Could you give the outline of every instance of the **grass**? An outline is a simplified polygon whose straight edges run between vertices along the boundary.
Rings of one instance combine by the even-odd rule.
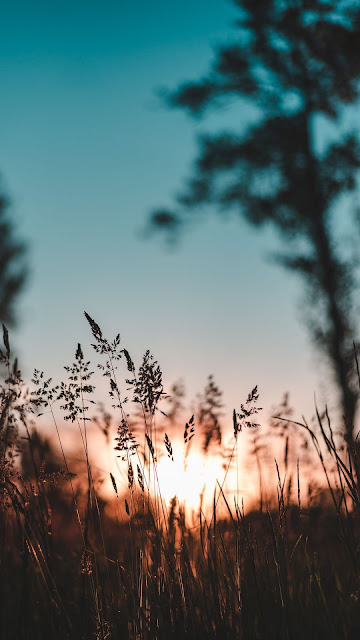
[[[233,434],[224,465],[224,478],[215,483],[212,510],[200,508],[194,524],[176,496],[167,504],[159,479],[159,459],[166,454],[172,464],[174,453],[170,430],[176,421],[175,410],[169,413],[169,433],[163,433],[157,421],[164,393],[161,369],[148,351],[137,371],[128,351],[120,346],[120,337],[109,343],[94,320],[87,314],[101,373],[108,379],[111,403],[119,424],[114,447],[126,472],[125,487],[110,473],[114,497],[111,510],[100,495],[89,457],[88,427],[94,392],[91,368],[78,345],[73,366],[67,368],[68,380],[56,386],[40,372],[35,370],[31,390],[23,383],[16,361],[12,363],[8,333],[4,327],[4,347],[0,357],[8,375],[0,391],[1,397],[0,633],[2,639],[99,639],[240,638],[246,639],[358,638],[360,633],[360,511],[358,447],[334,434],[328,414],[318,415],[316,427],[293,422],[284,403],[283,418],[274,420],[272,431],[263,434],[257,425],[258,393],[256,386],[233,416]],[[198,410],[184,426],[184,465],[194,438],[203,438],[204,456],[212,445],[221,445],[221,393],[210,377]],[[245,430],[253,433],[253,449],[249,454],[259,472],[259,505],[246,512],[237,492],[227,492],[225,480],[230,469],[237,467],[238,447]],[[79,430],[87,471],[82,482],[75,476],[61,438],[59,415]],[[265,493],[263,450],[280,441],[276,434],[283,435],[283,459],[273,466],[273,491]],[[46,411],[57,435],[61,459],[57,458],[37,426],[38,415]],[[118,385],[120,366],[127,368],[126,394],[130,395],[136,410],[130,414],[130,403]],[[316,501],[311,486],[321,475],[328,500]],[[306,464],[299,460],[303,443],[310,443],[313,451]],[[110,417],[103,409],[103,420],[97,422],[109,439]],[[296,450],[295,466],[290,464],[291,451]],[[171,407],[180,407],[181,391]]]

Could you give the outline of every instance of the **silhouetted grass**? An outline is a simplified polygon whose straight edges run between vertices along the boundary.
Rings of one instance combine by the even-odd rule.
[[[225,487],[225,477],[235,462],[242,429],[256,430],[258,392],[256,386],[233,416],[233,437],[224,468],[224,478],[216,483],[211,511],[200,509],[195,523],[188,524],[188,512],[175,496],[168,505],[164,498],[158,472],[160,455],[175,457],[170,432],[163,434],[156,424],[160,400],[165,396],[160,368],[148,351],[137,371],[128,351],[120,347],[120,337],[107,342],[97,324],[87,315],[103,375],[108,379],[113,410],[118,416],[118,432],[114,446],[128,472],[125,487],[111,474],[114,502],[111,512],[98,494],[88,451],[88,415],[94,391],[91,368],[78,344],[74,364],[67,368],[68,380],[56,386],[40,372],[35,370],[31,393],[24,384],[16,362],[12,363],[8,334],[4,327],[4,350],[0,356],[8,375],[1,389],[1,535],[0,638],[33,639],[95,639],[242,638],[247,639],[356,638],[360,635],[359,472],[357,443],[343,441],[333,432],[328,415],[317,415],[317,427],[277,420],[285,440],[284,464],[275,464],[272,502],[261,492],[259,508],[248,512]],[[292,430],[310,438],[316,455],[312,460],[314,477],[321,470],[329,500],[315,503],[302,493],[301,466],[292,474],[289,463]],[[62,442],[57,416],[57,406],[80,433],[86,462],[86,476],[82,484],[74,474]],[[221,443],[219,390],[210,378],[199,414],[207,450],[212,440]],[[36,426],[38,412],[47,411],[58,437],[61,456],[59,460]],[[138,411],[134,420],[128,412],[129,404],[118,383],[118,367],[124,364],[127,370],[126,393],[131,393]],[[193,415],[184,428],[184,453],[185,461],[193,438],[201,428]],[[262,464],[259,440],[255,440],[253,455],[260,470]],[[109,438],[110,419],[105,412],[103,434]],[[266,434],[268,447],[273,436]]]

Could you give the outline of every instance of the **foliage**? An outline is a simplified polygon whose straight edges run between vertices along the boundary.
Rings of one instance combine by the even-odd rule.
[[[208,515],[200,508],[194,523],[189,523],[186,510],[175,495],[167,505],[158,480],[159,460],[164,453],[175,466],[177,454],[167,433],[162,444],[157,438],[156,407],[163,394],[161,369],[147,351],[138,373],[131,359],[135,406],[143,405],[143,425],[148,455],[135,446],[129,453],[130,426],[116,374],[113,347],[97,330],[96,353],[107,362],[100,369],[109,380],[110,402],[116,399],[115,420],[119,416],[124,439],[115,438],[115,449],[123,454],[124,483],[110,474],[115,499],[111,513],[99,496],[87,449],[87,407],[81,392],[94,393],[89,365],[79,344],[73,366],[66,367],[73,400],[64,399],[64,384],[55,385],[38,370],[34,376],[34,389],[30,395],[16,364],[11,362],[9,335],[3,328],[4,349],[0,355],[10,374],[1,390],[1,463],[0,558],[2,577],[0,584],[0,636],[10,640],[93,639],[166,640],[170,638],[234,638],[249,639],[354,638],[359,634],[360,498],[358,449],[334,434],[327,412],[319,418],[316,432],[306,424],[284,421],[284,435],[288,441],[293,429],[301,430],[312,443],[327,487],[327,500],[307,501],[304,481],[297,464],[295,474],[296,492],[291,492],[292,467],[275,462],[274,498],[266,503],[267,511],[246,511],[235,496],[234,505],[223,484],[216,485],[212,512]],[[87,468],[87,480],[82,484],[72,472],[62,444],[58,422],[59,409],[81,431]],[[261,431],[252,420],[259,410],[257,386],[234,413],[233,447],[248,432]],[[55,455],[50,444],[35,427],[38,408],[48,411],[59,437],[61,457]],[[193,415],[185,425],[184,446],[196,436]],[[207,395],[219,402],[219,391],[211,378]],[[279,431],[281,419],[278,415],[273,430]],[[108,422],[106,440],[113,429]],[[220,517],[220,502],[226,515]],[[92,328],[99,326],[87,317]],[[21,453],[21,466],[15,456]],[[119,355],[119,339],[115,351]]]
[[[357,50],[360,33],[360,12],[358,3],[329,0],[282,2],[275,0],[233,0],[238,10],[237,35],[216,49],[210,72],[198,81],[184,83],[166,96],[168,105],[184,109],[195,117],[204,117],[211,108],[220,110],[233,103],[240,105],[239,130],[226,130],[201,136],[192,175],[177,199],[173,210],[159,209],[152,212],[149,229],[165,230],[173,239],[188,224],[215,205],[219,212],[236,211],[251,224],[259,227],[266,224],[276,229],[283,241],[285,251],[275,256],[276,261],[302,278],[308,300],[305,317],[313,341],[328,358],[340,393],[348,437],[352,438],[356,403],[356,375],[353,365],[352,342],[356,334],[354,311],[355,262],[340,245],[334,229],[333,215],[341,197],[354,191],[357,186],[357,173],[360,166],[360,144],[357,130],[345,132],[340,123],[344,107],[355,103],[359,96],[360,65]],[[244,101],[259,116],[250,126],[242,126],[241,111]],[[337,139],[324,135],[330,122],[337,124]]]

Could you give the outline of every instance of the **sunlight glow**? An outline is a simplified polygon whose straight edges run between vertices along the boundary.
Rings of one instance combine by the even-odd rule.
[[[186,503],[187,507],[193,510],[198,510],[201,502],[206,503],[212,498],[217,478],[221,483],[224,473],[220,457],[210,456],[204,456],[202,453],[195,450],[191,451],[185,462],[181,445],[174,445],[174,461],[167,457],[162,457],[159,462],[158,467],[159,482],[163,498],[168,502],[171,498],[176,496],[180,503]]]

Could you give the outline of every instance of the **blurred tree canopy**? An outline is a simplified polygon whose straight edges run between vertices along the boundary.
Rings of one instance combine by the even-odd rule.
[[[26,249],[24,243],[17,239],[14,225],[8,213],[9,203],[5,196],[1,191],[0,196],[0,322],[7,324],[14,324],[16,318],[15,309],[15,304],[19,294],[25,283],[27,275],[27,271],[25,260]]]
[[[211,107],[219,110],[239,99],[239,130],[227,130],[201,136],[192,175],[175,201],[173,210],[155,209],[150,216],[150,230],[162,230],[176,238],[184,226],[193,220],[195,212],[206,212],[208,205],[215,205],[220,213],[232,208],[253,225],[260,226],[269,223],[277,230],[284,242],[284,252],[276,258],[284,267],[300,274],[306,287],[308,316],[307,321],[312,339],[328,358],[340,393],[347,435],[352,437],[357,401],[357,384],[352,343],[355,336],[354,301],[354,264],[352,258],[345,258],[333,229],[332,216],[339,197],[357,189],[357,172],[360,166],[360,149],[358,131],[341,133],[320,152],[316,143],[319,117],[333,123],[338,122],[345,107],[358,100],[360,82],[360,8],[358,3],[332,0],[232,0],[238,9],[237,36],[217,48],[209,73],[197,81],[185,83],[166,95],[168,106],[182,108],[195,117],[205,117]],[[245,100],[261,113],[255,124],[242,126],[241,110]]]

